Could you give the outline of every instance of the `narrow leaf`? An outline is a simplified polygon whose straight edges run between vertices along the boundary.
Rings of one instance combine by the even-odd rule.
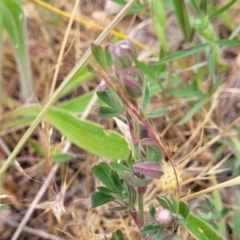
[[[160,109],[158,110],[146,113],[146,117],[151,118],[157,118],[165,115],[168,111],[168,109]]]
[[[209,99],[203,99],[196,104],[190,109],[182,120],[178,122],[178,125],[183,125],[185,123],[195,115],[208,100]]]
[[[72,160],[72,156],[71,156],[67,154],[60,153],[58,154],[54,154],[52,158],[54,163],[64,163],[70,160],[71,158]]]
[[[172,210],[172,205],[170,201],[165,197],[161,196],[159,197],[158,195],[156,198],[159,203],[160,203],[163,208],[167,209],[172,212],[173,208]]]
[[[223,46],[240,46],[240,41],[236,40],[232,40],[225,39],[221,40],[216,40],[216,42],[215,40],[216,44]]]
[[[216,12],[209,16],[209,20],[210,20],[218,16],[224,12],[233,5],[236,1],[237,0],[233,0],[231,1],[218,10]]]
[[[132,173],[131,169],[117,162],[111,162],[110,164],[114,170],[118,171],[119,172],[127,172]]]
[[[80,68],[76,73],[71,79],[68,83],[67,85],[61,93],[60,97],[62,97],[69,93],[70,92],[74,89],[75,89],[80,86],[81,86],[81,84],[93,78],[94,74],[90,72],[85,68],[87,67]]]
[[[163,1],[156,0],[152,0],[152,9],[151,7],[152,15],[152,19],[154,27],[156,31],[157,36],[160,42],[161,42],[161,46],[164,52],[168,52],[169,50],[165,32],[166,28],[166,13],[165,8],[162,2]]]
[[[174,89],[176,90],[172,90],[168,91],[169,94],[174,96],[183,97],[196,97],[201,98],[205,97],[205,95],[199,91],[190,89]]]
[[[239,219],[240,213],[240,196],[239,192],[236,192],[235,196],[234,197],[234,204],[235,208],[233,212],[233,239],[240,239],[240,217]]]
[[[175,6],[175,11],[178,21],[179,24],[184,36],[186,42],[188,42],[190,39],[191,28],[189,19],[186,7],[186,5],[185,1],[173,0],[174,8]]]
[[[150,101],[151,95],[149,87],[149,83],[148,83],[145,88],[143,99],[142,105],[142,109],[145,109],[148,105]]]
[[[208,65],[210,76],[213,82],[215,83],[215,68],[214,53],[212,48],[209,53],[208,60]]]
[[[202,50],[208,46],[209,46],[209,43],[203,43],[205,44],[200,44],[191,48],[177,52],[160,60],[160,61],[156,63],[156,65],[160,65],[176,60],[190,55],[198,52]]]
[[[81,148],[94,154],[105,157],[113,159],[125,159],[128,153],[128,147],[127,143],[123,137],[119,134],[115,132],[111,131],[104,130],[101,126],[92,122],[87,121],[78,119],[77,117],[65,110],[57,108],[52,108],[49,113],[49,117],[51,124],[76,145]]]

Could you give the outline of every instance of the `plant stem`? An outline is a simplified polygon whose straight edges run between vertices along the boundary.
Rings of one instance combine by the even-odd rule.
[[[134,147],[134,157],[136,162],[139,162],[140,160],[140,154],[139,139],[139,133],[140,135],[139,126],[139,122],[135,120],[137,119],[133,119],[134,127],[134,134],[135,138],[137,141],[135,146]]]
[[[132,217],[136,225],[139,229],[141,229],[143,225],[140,219],[139,215],[135,209],[134,211],[130,212],[130,214]]]
[[[139,213],[140,219],[142,224],[144,225],[144,213],[143,198],[144,194],[146,191],[146,187],[138,187],[138,201]]]
[[[156,132],[152,129],[149,123],[143,118],[134,104],[126,95],[123,89],[120,85],[121,84],[113,84],[113,83],[112,79],[110,79],[106,72],[105,73],[102,69],[98,69],[98,73],[105,81],[108,86],[115,91],[122,100],[127,107],[129,111],[129,114],[134,116],[137,121],[142,124],[147,131],[150,137],[156,142],[158,146],[161,150],[166,158],[168,159],[171,164],[173,168],[177,184],[177,196],[179,199],[181,195],[179,182],[178,179],[176,170],[173,161],[170,156],[166,149],[164,147],[159,137]]]

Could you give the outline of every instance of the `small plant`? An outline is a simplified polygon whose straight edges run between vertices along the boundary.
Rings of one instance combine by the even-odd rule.
[[[105,80],[105,85],[99,88],[97,94],[102,103],[98,109],[99,115],[104,118],[108,118],[121,116],[126,122],[128,126],[130,135],[128,141],[131,149],[128,156],[122,161],[115,161],[110,163],[102,162],[92,168],[93,174],[101,181],[103,185],[97,188],[96,192],[91,195],[92,208],[114,201],[116,205],[108,210],[113,211],[123,211],[131,216],[137,226],[143,235],[150,236],[154,239],[167,239],[172,238],[177,235],[177,230],[180,225],[194,227],[188,219],[189,213],[189,208],[187,204],[179,200],[180,194],[180,189],[176,172],[173,162],[171,158],[172,152],[163,142],[153,128],[148,119],[150,116],[157,117],[164,115],[168,111],[165,109],[159,109],[152,114],[146,113],[146,108],[150,100],[151,95],[148,84],[144,80],[144,76],[141,70],[133,65],[137,56],[136,50],[133,44],[128,40],[123,40],[113,45],[109,45],[105,50],[96,45],[92,45],[92,50],[96,66],[94,71]],[[149,212],[151,220],[146,223],[144,209],[144,195],[148,185],[154,178],[159,179],[163,174],[161,162],[163,159],[167,160],[173,167],[178,186],[176,196],[172,196],[171,200],[163,196],[156,196],[156,199],[159,203],[159,208],[150,207]],[[149,137],[140,139],[140,125],[147,130]],[[207,224],[202,231],[204,236],[206,230],[210,228]],[[217,239],[221,239],[211,228],[210,232],[217,236]],[[190,214],[197,221],[201,220]],[[173,144],[175,151],[177,146]]]

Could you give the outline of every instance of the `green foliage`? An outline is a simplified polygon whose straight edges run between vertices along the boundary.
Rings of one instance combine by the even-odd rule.
[[[118,230],[114,233],[113,234],[111,240],[124,240],[124,237],[121,231],[119,230]]]
[[[52,158],[53,163],[64,163],[72,159],[72,156],[71,156],[67,154],[59,153],[57,153],[53,155]]]
[[[165,64],[169,62],[171,62],[178,59],[188,56],[195,53],[199,52],[209,46],[209,44],[208,43],[205,43],[197,45],[185,50],[182,50],[172,54],[172,55],[165,57],[164,58],[159,60],[157,63],[157,65],[160,65]]]
[[[30,65],[29,55],[27,45],[27,39],[28,39],[26,31],[26,21],[24,13],[21,5],[21,1],[15,0],[2,0],[0,3],[0,36],[2,39],[2,34],[3,28],[7,32],[13,47],[15,54],[19,73],[20,77],[21,89],[23,99],[26,100],[33,96],[34,91],[33,90],[33,86],[32,75]]]
[[[69,93],[74,89],[75,89],[85,82],[91,79],[94,75],[94,74],[88,71],[86,67],[82,67],[72,76],[70,80],[61,92],[59,97],[62,97]]]
[[[165,8],[162,2],[163,1],[156,0],[152,0],[151,9],[152,15],[152,19],[155,30],[158,38],[161,43],[161,47],[164,53],[167,53],[169,50],[168,46],[165,32],[166,28],[166,22],[167,18],[166,17],[166,13]]]
[[[233,218],[233,228],[232,226],[233,232],[233,239],[237,239],[236,240],[240,238],[240,218],[239,220],[240,212],[240,195],[237,191],[234,197],[234,201]]]
[[[188,121],[190,119],[198,112],[199,112],[200,109],[207,103],[208,99],[206,98],[207,99],[203,99],[201,100],[192,107],[187,113],[178,123],[178,125],[182,125]]]
[[[212,239],[219,240],[223,240],[223,238],[207,223],[201,219],[191,213],[189,213],[186,219],[185,226],[192,235],[199,240],[205,240]]]
[[[122,102],[115,92],[109,89],[105,89],[104,91],[98,91],[97,94],[99,98],[100,99],[109,107],[101,106],[99,107],[99,111],[98,113],[100,117],[105,118],[109,118],[117,116],[124,110],[124,106]]]
[[[98,155],[113,159],[123,159],[127,156],[128,150],[128,146],[126,142],[122,136],[116,132],[104,130],[101,126],[92,122],[79,119],[68,111],[58,108],[52,108],[49,114],[49,118],[52,125],[57,129],[73,143],[81,148]]]
[[[179,24],[184,36],[186,42],[189,42],[190,40],[191,31],[191,27],[188,14],[187,11],[186,5],[185,1],[173,0],[174,8],[175,6],[175,11],[178,21]]]

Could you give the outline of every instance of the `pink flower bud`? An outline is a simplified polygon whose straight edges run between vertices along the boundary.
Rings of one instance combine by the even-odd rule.
[[[155,219],[159,224],[163,226],[167,226],[171,223],[172,219],[172,214],[169,210],[165,209],[161,209],[163,208],[160,209],[159,208],[155,214]]]
[[[159,179],[163,174],[162,168],[160,164],[156,162],[141,162],[133,165],[133,169],[137,172],[146,176],[153,178]]]
[[[128,40],[122,40],[113,45],[110,45],[109,47],[109,51],[113,61],[114,65],[119,68],[124,68],[132,66],[132,64],[136,58],[137,56],[137,52],[135,46]]]

